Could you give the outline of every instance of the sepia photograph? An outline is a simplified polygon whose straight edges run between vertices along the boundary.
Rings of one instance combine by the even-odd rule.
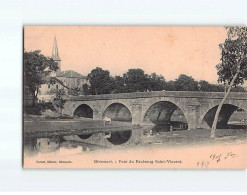
[[[25,25],[23,29],[23,127],[22,135],[23,153],[23,168],[82,169],[247,169],[247,31],[247,27],[243,26],[88,26],[31,26]]]

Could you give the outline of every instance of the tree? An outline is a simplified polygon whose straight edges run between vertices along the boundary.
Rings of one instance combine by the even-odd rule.
[[[158,75],[155,73],[150,74],[152,75],[148,75],[149,84],[148,89],[151,91],[160,91],[164,90],[166,86],[166,83],[165,79],[162,75]]]
[[[56,89],[56,95],[52,102],[53,105],[55,109],[59,111],[60,115],[62,115],[62,109],[63,109],[65,104],[67,100],[62,97],[65,95],[65,91],[62,89]]]
[[[207,81],[203,80],[200,80],[199,83],[199,90],[201,91],[216,92],[224,92],[224,86],[220,85],[211,84]]]
[[[90,87],[86,82],[85,84],[83,84],[82,88],[84,96],[85,95],[90,95],[91,93]]]
[[[56,71],[58,69],[58,65],[57,64],[52,58],[44,56],[44,55],[40,53],[42,51],[37,50],[35,51],[28,52],[24,51],[24,90],[30,92],[33,97],[33,106],[34,104],[38,94],[40,85],[48,83],[50,83],[52,79],[48,79],[48,77],[52,71]]]
[[[233,92],[245,92],[246,90],[241,86],[237,86],[233,88],[230,90]]]
[[[114,87],[114,82],[112,77],[110,77],[110,72],[107,70],[103,70],[102,68],[98,67],[94,69],[88,74],[88,78],[90,83],[90,87],[92,91],[92,94],[96,94],[94,95],[101,94],[107,94],[111,93]]]
[[[120,76],[115,76],[114,79],[114,91],[112,92],[117,93],[123,93],[127,92],[126,90],[126,86],[124,78]]]
[[[211,88],[211,84],[208,82],[204,80],[200,80],[199,83],[199,87],[200,91],[211,91],[212,89]]]
[[[218,118],[222,107],[231,90],[231,88],[240,84],[243,84],[247,77],[247,27],[227,27],[227,37],[224,43],[219,45],[221,52],[221,62],[216,67],[218,71],[218,77],[219,75],[218,82],[224,83],[225,87],[225,94],[217,109],[214,120],[211,130],[211,138],[215,138],[215,133],[217,125]]]
[[[198,82],[194,80],[191,76],[186,76],[188,75],[181,74],[175,81],[173,84],[174,84],[174,90],[179,91],[197,91],[199,90],[198,83]]]
[[[126,86],[126,92],[143,92],[148,90],[149,82],[148,78],[147,77],[142,69],[129,69],[123,76]]]
[[[173,80],[169,81],[166,83],[165,90],[170,91],[175,91],[175,87],[174,82],[176,81],[171,81]]]

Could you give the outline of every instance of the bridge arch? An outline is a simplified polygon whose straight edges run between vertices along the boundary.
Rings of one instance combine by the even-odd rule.
[[[81,103],[83,104],[78,105],[75,109],[73,113],[73,116],[76,117],[91,118],[93,118],[93,110],[90,105],[89,105],[85,103]]]
[[[132,135],[132,130],[127,130],[123,131],[119,131],[111,132],[110,137],[105,139],[109,140],[107,141],[114,145],[120,145],[124,144],[129,141]]]
[[[177,101],[173,98],[159,98],[150,102],[143,111],[143,122],[145,123],[149,123],[151,122],[156,125],[168,124],[174,127],[182,124],[187,125],[187,127],[185,126],[182,128],[186,129],[188,128],[189,122],[187,118],[189,118],[187,116],[188,112],[185,105],[180,103],[181,102]],[[177,116],[180,118],[179,121],[171,121],[172,116],[175,111],[177,112],[175,113],[180,113],[181,115]]]
[[[221,111],[219,115],[218,124],[217,128],[225,128],[232,114],[239,108],[245,110],[243,111],[247,111],[247,105],[243,102],[238,100],[228,99],[224,102]],[[211,128],[214,118],[216,111],[221,101],[221,99],[217,100],[211,100],[208,106],[202,106],[201,108],[201,112],[199,122],[203,128]]]
[[[112,102],[108,102],[103,110],[102,119],[103,119],[106,117],[111,118],[112,121],[131,122],[132,122],[132,116],[131,109],[131,105],[129,105],[123,101],[110,101]],[[121,145],[129,141],[132,136],[132,130],[128,130],[124,131],[119,131],[111,132],[108,138],[106,138],[108,142],[109,142],[114,145]]]
[[[117,102],[113,101],[115,102],[108,103],[103,110],[102,119],[104,119],[106,117],[111,118],[112,121],[119,121],[128,122],[132,122],[132,116],[131,109],[130,105],[127,104],[123,102]]]

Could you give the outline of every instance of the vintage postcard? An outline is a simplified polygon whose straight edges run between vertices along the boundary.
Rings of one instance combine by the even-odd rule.
[[[230,27],[140,26],[24,26],[23,67],[23,168],[37,168],[134,169],[247,169],[247,31],[247,27]]]

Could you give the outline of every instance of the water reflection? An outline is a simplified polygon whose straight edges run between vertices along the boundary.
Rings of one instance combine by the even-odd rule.
[[[126,131],[123,131],[113,132],[109,134],[109,137],[106,137],[109,142],[115,145],[120,145],[126,143],[130,138],[132,134],[132,131],[130,130]]]
[[[76,140],[65,140],[63,136],[53,136],[49,137],[43,137],[39,138],[29,137],[24,137],[24,157],[31,157],[36,156],[41,154],[60,155],[68,155],[81,154],[84,152],[94,151],[99,149],[106,148],[99,146],[95,145],[81,142]]]
[[[60,137],[58,136],[54,136],[50,138],[37,138],[36,148],[37,150],[38,151],[42,153],[47,153],[54,152],[58,150],[60,146]]]
[[[37,152],[36,146],[37,142],[37,138],[31,138],[33,137],[29,138],[26,138],[25,136],[24,141],[24,156],[31,156],[29,157],[34,156],[37,154],[36,150]]]
[[[55,155],[63,155],[83,154],[83,152],[88,152],[114,147],[123,147],[137,145],[141,144],[141,140],[149,135],[153,136],[160,135],[164,132],[173,131],[183,130],[187,129],[187,124],[182,122],[174,124],[174,122],[167,124],[161,124],[133,130],[116,131],[112,131],[99,133],[78,135],[59,136],[27,137],[24,138],[24,157],[30,157],[39,155],[44,155],[48,154]]]
[[[157,124],[154,126],[153,126],[152,130],[156,132],[161,132],[176,131],[187,130],[188,128],[188,124],[184,122],[174,121],[170,121],[169,123]]]

